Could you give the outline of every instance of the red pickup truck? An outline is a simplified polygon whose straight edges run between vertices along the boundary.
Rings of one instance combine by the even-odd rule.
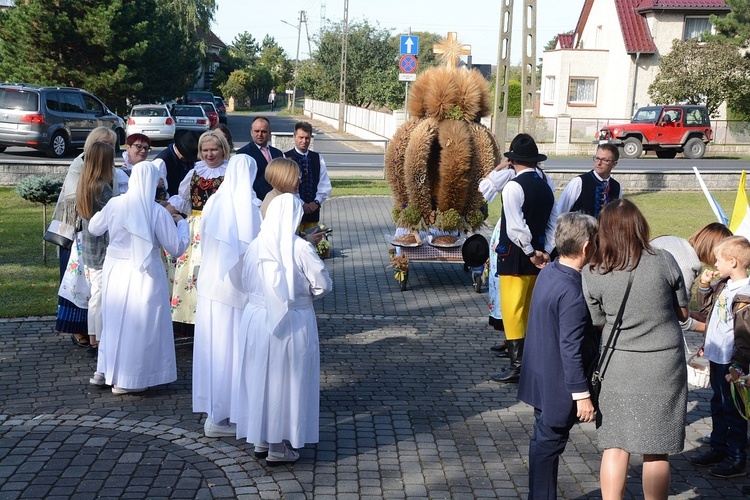
[[[596,137],[596,142],[613,144],[621,147],[621,155],[626,158],[638,158],[644,151],[654,151],[658,158],[674,158],[678,152],[683,153],[686,158],[699,159],[705,155],[707,144],[712,140],[712,131],[708,111],[704,106],[694,105],[671,105],[667,106],[651,106],[639,108],[629,124],[609,125],[601,128]]]

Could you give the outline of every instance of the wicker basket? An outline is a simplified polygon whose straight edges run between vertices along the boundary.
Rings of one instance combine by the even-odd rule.
[[[697,357],[696,355],[692,355],[688,360],[687,364],[688,384],[691,386],[698,388],[707,388],[710,386],[709,369],[708,361],[703,357]]]

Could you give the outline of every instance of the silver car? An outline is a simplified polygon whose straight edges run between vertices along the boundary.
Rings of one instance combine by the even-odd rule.
[[[172,114],[175,120],[175,126],[177,130],[183,129],[204,132],[208,130],[210,126],[208,117],[201,106],[197,105],[175,105],[172,110]]]
[[[140,133],[146,135],[151,141],[169,141],[173,140],[175,132],[175,121],[171,115],[167,106],[160,104],[153,105],[134,105],[127,120],[127,127],[126,132],[128,136],[134,133]]]
[[[0,153],[8,147],[18,146],[32,148],[46,152],[48,156],[55,158],[62,157],[73,148],[81,148],[90,131],[99,126],[107,126],[116,132],[119,144],[125,141],[124,121],[112,112],[98,98],[79,88],[42,86],[23,84],[1,84],[0,89]]]

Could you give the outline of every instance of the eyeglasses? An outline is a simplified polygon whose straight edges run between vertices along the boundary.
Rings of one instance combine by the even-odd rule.
[[[136,148],[139,151],[145,151],[147,152],[151,150],[151,147],[147,145],[136,144],[132,144],[131,146]]]
[[[616,161],[611,159],[607,159],[596,156],[592,157],[594,163],[601,163],[607,165],[611,165],[615,163]]]

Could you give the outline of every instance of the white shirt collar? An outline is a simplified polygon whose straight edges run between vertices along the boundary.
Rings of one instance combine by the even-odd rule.
[[[726,285],[727,289],[731,290],[735,290],[743,286],[750,284],[750,277],[747,278],[735,281],[729,280]]]

